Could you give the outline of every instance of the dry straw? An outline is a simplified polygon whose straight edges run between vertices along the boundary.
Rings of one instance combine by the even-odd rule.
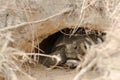
[[[112,70],[116,70],[119,71],[119,62],[120,54],[119,56],[120,48],[120,41],[119,43],[120,37],[119,38],[120,30],[120,6],[120,1],[118,0],[76,0],[76,3],[73,3],[79,5],[77,6],[82,8],[76,10],[79,12],[79,18],[76,22],[77,25],[75,26],[72,35],[78,28],[78,27],[87,22],[91,23],[97,30],[104,30],[106,33],[105,42],[100,44],[91,46],[87,51],[89,55],[94,55],[95,53],[95,58],[91,59],[89,60],[91,60],[82,70],[78,71],[78,73],[74,78],[74,80],[82,80],[83,77],[96,63],[99,70],[103,69],[104,70],[103,73],[105,72],[109,72],[110,73],[106,75],[106,74],[102,76],[91,80],[109,80],[107,79],[114,80],[119,80],[120,78],[120,77],[113,77],[114,71]],[[23,69],[23,63],[29,61],[27,62],[31,62],[35,63],[28,57],[31,55],[36,56],[36,55],[49,57],[57,59],[58,63],[60,59],[60,58],[56,56],[49,56],[47,55],[30,53],[30,54],[16,48],[12,48],[10,42],[15,43],[15,41],[13,37],[12,39],[12,34],[13,33],[9,32],[16,29],[14,28],[23,27],[28,24],[33,24],[45,21],[54,17],[55,16],[59,16],[59,15],[64,13],[65,12],[74,11],[70,9],[72,8],[66,8],[60,11],[56,14],[55,12],[53,16],[49,16],[46,18],[41,20],[41,19],[35,21],[29,20],[32,19],[28,17],[29,13],[27,12],[32,13],[31,8],[33,6],[28,5],[27,7],[28,11],[26,11],[26,7],[23,6],[23,13],[21,14],[20,12],[20,16],[23,14],[27,16],[27,22],[24,22],[24,21],[19,24],[18,23],[20,22],[16,22],[16,25],[9,24],[9,22],[10,18],[6,18],[8,22],[4,22],[6,20],[4,19],[3,19],[3,23],[1,24],[0,25],[1,26],[0,31],[0,71],[3,75],[2,77],[6,78],[8,80],[20,80],[18,76],[19,73],[24,75],[30,80],[37,80],[34,78],[28,73],[24,70]],[[14,2],[17,1],[19,2],[19,0],[14,0],[16,1],[11,2],[11,0],[7,0],[9,1],[4,1],[7,4],[5,5],[0,4],[4,9],[2,9],[0,10],[2,14],[0,14],[1,15],[6,14],[5,11],[8,11],[9,14],[13,14],[19,10],[19,7],[15,6],[12,6],[11,10],[9,7],[11,4],[15,5],[19,4]],[[29,2],[29,0],[24,0],[21,5],[27,5]],[[91,14],[90,17],[89,16],[86,20],[86,14]],[[33,40],[32,40],[34,44],[34,32],[32,36]],[[38,1],[40,0],[33,0],[33,3]],[[34,29],[34,25],[31,25],[32,29]],[[4,27],[4,24],[7,24],[7,27]],[[1,3],[2,1],[3,0],[0,0]],[[114,73],[117,75],[119,74]],[[59,0],[58,0],[58,4],[59,2]],[[94,26],[98,25],[97,26],[97,27]],[[78,3],[80,2],[81,4]],[[90,56],[86,57],[87,58]],[[20,56],[20,60],[19,58]]]

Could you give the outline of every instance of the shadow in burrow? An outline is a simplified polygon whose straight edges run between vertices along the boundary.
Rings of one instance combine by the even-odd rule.
[[[67,61],[68,57],[66,55],[66,50],[65,52],[66,48],[65,50],[66,47],[63,45],[61,45],[56,48],[55,48],[57,40],[60,39],[61,36],[67,36],[71,37],[72,32],[73,32],[74,29],[64,28],[66,29],[63,29],[51,35],[46,38],[40,43],[36,46],[38,47],[34,49],[35,54],[36,53],[40,53],[50,55],[54,55],[61,54],[58,52],[62,52],[62,55],[60,55],[61,59],[62,59],[61,62],[58,63],[58,66],[63,66],[63,63],[64,65]],[[74,36],[78,38],[82,38],[79,36],[88,36],[86,37],[91,38],[91,39],[96,45],[98,42],[98,38],[103,42],[104,42],[104,38],[103,38],[106,34],[103,32],[99,32],[95,30],[91,30],[91,32],[87,33],[86,32],[87,29],[83,28],[80,28],[76,30],[76,31],[72,36]],[[50,67],[51,65],[55,65],[57,61],[55,60],[57,59],[48,58],[50,57],[39,56],[39,62],[45,66]],[[70,64],[71,67],[74,68],[78,65],[75,64]],[[74,58],[74,60],[77,60],[75,61],[80,60],[76,58],[76,59]],[[91,44],[88,40],[88,44],[91,45]],[[86,54],[85,52],[84,55]],[[71,39],[73,38],[69,38]]]

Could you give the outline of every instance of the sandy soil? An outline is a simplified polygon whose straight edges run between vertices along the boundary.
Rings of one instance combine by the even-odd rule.
[[[32,75],[36,78],[38,79],[36,80],[57,80],[55,79],[60,80],[67,80],[65,79],[69,80],[73,80],[74,76],[78,73],[74,70],[71,70],[59,69],[47,70],[44,66],[38,65],[32,68]],[[37,72],[37,76],[36,74]]]
[[[73,80],[76,75],[77,75],[78,71],[74,70],[62,69],[57,69],[49,70],[47,69],[43,66],[39,64],[40,65],[37,65],[33,67],[32,66],[30,71],[31,77],[32,75],[35,79],[36,80]],[[97,72],[89,71],[84,75],[86,76],[83,76],[84,80],[89,80],[87,79],[91,80],[96,79],[94,78],[101,76],[95,73]],[[28,79],[28,77],[21,75],[18,76],[20,80],[26,80],[30,80],[30,79]],[[32,78],[31,80],[34,80]]]

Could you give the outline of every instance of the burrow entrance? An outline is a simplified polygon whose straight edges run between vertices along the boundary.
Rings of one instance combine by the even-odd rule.
[[[95,30],[91,30],[87,28],[81,28],[77,29],[73,35],[72,34],[72,33],[74,29],[64,28],[66,29],[63,29],[49,36],[40,43],[38,45],[36,49],[35,47],[35,53],[41,53],[49,55],[57,55],[59,54],[61,58],[61,62],[58,64],[61,65],[66,64],[66,62],[72,60],[73,62],[73,60],[78,62],[82,61],[80,60],[80,56],[85,57],[84,54],[85,56],[86,52],[85,50],[87,49],[84,42],[86,41],[91,47],[91,42],[88,41],[91,41],[95,43],[95,44],[99,43],[99,40],[101,40],[101,42],[104,42],[104,38],[103,38],[106,34],[103,32],[102,32]],[[39,62],[48,67],[49,67],[56,64],[56,60],[54,60],[50,58],[44,57],[40,57],[39,61],[41,61]],[[65,44],[61,46],[56,47],[56,43],[58,39],[62,41],[63,40],[64,42],[63,38],[66,40]],[[75,68],[77,66],[75,62],[75,64],[71,63],[73,64],[70,63],[70,67],[73,68],[73,67]],[[60,38],[61,36],[65,36],[64,37]],[[52,50],[55,48],[55,51]],[[69,66],[69,64],[66,65]],[[84,47],[84,51],[83,49]],[[68,42],[70,43],[67,43]],[[66,47],[63,47],[64,46]]]
[[[72,29],[66,28],[61,30],[61,31],[59,31],[49,36],[40,43],[37,45],[37,48],[35,48],[35,53],[45,53],[45,54],[50,54],[54,44],[54,45],[58,38],[63,35],[65,35],[65,34],[69,34]],[[40,51],[39,49],[41,49]],[[40,48],[38,49],[38,48]],[[42,51],[41,50],[42,50]]]
[[[51,35],[46,38],[40,43],[36,46],[38,47],[34,49],[34,52],[37,53],[41,53],[50,54],[53,47],[53,46],[59,37],[63,35],[68,35],[69,37],[74,29],[72,28],[66,28],[64,29],[63,29]],[[107,34],[103,32],[99,32],[95,30],[91,30],[91,32],[87,33],[86,34],[86,30],[89,28],[78,28],[76,32],[74,33],[77,33],[81,35],[88,35],[90,37],[99,37],[103,42],[104,40],[104,38],[103,37]]]

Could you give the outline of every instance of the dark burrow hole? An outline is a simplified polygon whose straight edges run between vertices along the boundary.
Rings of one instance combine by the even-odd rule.
[[[53,34],[49,36],[40,43],[37,47],[36,49],[35,47],[35,53],[41,53],[50,54],[55,43],[60,36],[65,35],[69,35],[71,31],[71,29],[67,28],[64,29]],[[41,49],[43,51],[38,50]],[[40,49],[37,49],[38,48]]]
[[[63,35],[60,32],[58,32],[54,34],[47,37],[46,39],[43,40],[39,45],[37,46],[39,49],[37,49],[35,48],[35,53],[45,53],[45,54],[50,54],[51,53],[51,50],[53,46],[57,39],[59,38],[60,35]],[[40,51],[39,49],[41,49]],[[42,50],[42,51],[41,51]]]
[[[59,36],[61,36],[63,34],[60,31],[53,34],[49,36],[41,42],[37,47],[37,48],[35,48],[35,53],[45,53],[45,54],[50,54],[53,47],[53,46],[58,38],[59,38]],[[38,50],[37,48],[39,48]],[[39,49],[41,49],[40,51]],[[41,51],[42,50],[42,51]]]
[[[59,37],[63,35],[67,35],[67,36],[70,36],[73,30],[73,29],[66,28],[61,30],[61,31],[59,31],[47,37],[47,38],[44,39],[41,43],[39,43],[39,45],[37,45],[37,48],[34,49],[34,51],[35,53],[45,53],[45,54],[50,54],[53,47],[53,46]],[[77,33],[81,35],[86,35],[86,31],[85,31],[86,29],[85,28],[79,28],[79,29],[77,29],[77,31],[75,32],[75,35]],[[88,33],[89,34],[89,37],[94,37],[94,35],[98,35],[99,34],[98,31],[96,31],[94,30],[94,31],[91,31],[91,33]],[[102,41],[104,41],[103,37],[101,37],[101,36],[105,36],[106,34],[104,32],[101,32],[101,36],[99,38],[101,38]],[[38,48],[40,48],[38,49]],[[88,28],[87,28],[88,29]],[[40,50],[41,49],[41,50]]]
[[[77,29],[75,33],[73,34],[75,35],[71,35],[71,33],[72,33],[74,29],[64,28],[66,29],[63,29],[49,36],[40,43],[38,44],[37,48],[34,49],[34,52],[37,53],[41,53],[50,55],[52,52],[52,50],[56,42],[59,38],[61,36],[71,36],[69,35],[74,36],[80,37],[78,36],[84,36],[84,35],[89,37],[90,39],[91,37],[91,41],[94,37],[95,41],[94,39],[93,42],[97,43],[97,38],[100,38],[103,43],[104,41],[103,36],[107,35],[103,32],[99,32],[96,30],[92,30],[88,33],[85,33],[88,31],[85,31],[89,29],[87,28],[81,28]],[[39,62],[48,67],[51,67],[48,65],[52,65],[56,63],[48,62],[52,59],[48,59],[45,57],[40,57],[41,60],[42,58],[42,62]],[[44,64],[43,60],[44,62],[46,59],[47,63]],[[77,49],[75,45],[74,49]],[[39,50],[40,49],[42,50]],[[50,63],[52,64],[49,64]]]

